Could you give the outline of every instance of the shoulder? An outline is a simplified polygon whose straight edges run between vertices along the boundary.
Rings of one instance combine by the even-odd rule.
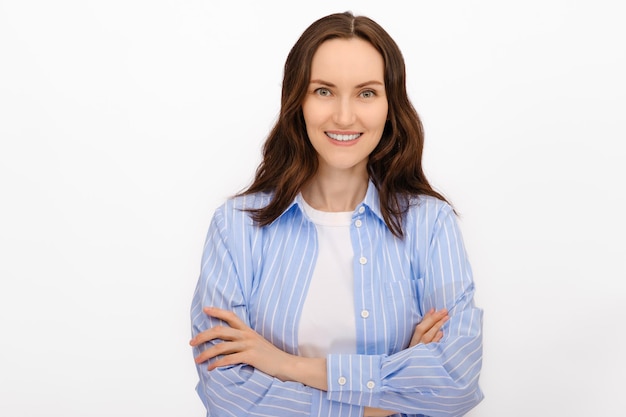
[[[404,229],[407,236],[420,236],[420,238],[430,238],[441,230],[450,227],[455,227],[456,223],[456,215],[452,206],[448,203],[435,197],[424,195],[410,197],[409,203],[404,222]]]
[[[454,213],[452,206],[447,202],[435,197],[426,195],[418,195],[410,198],[407,212],[408,216],[413,216],[435,218],[443,216],[447,216]]]
[[[241,210],[253,210],[262,208],[268,205],[272,199],[273,193],[258,192],[260,193],[256,193],[236,196],[229,199],[225,202],[224,206],[230,209]]]
[[[216,209],[212,219],[224,227],[236,225],[248,225],[252,226],[254,223],[250,214],[250,210],[255,210],[267,206],[270,202],[273,195],[269,193],[253,193],[255,194],[240,195],[232,197],[228,199]]]

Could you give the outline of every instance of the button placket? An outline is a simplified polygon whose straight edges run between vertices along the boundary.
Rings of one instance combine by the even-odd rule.
[[[358,262],[356,268],[360,269],[359,275],[364,279],[358,283],[368,285],[372,266],[371,262],[373,254],[372,247],[375,243],[366,238],[358,240],[362,243],[355,247],[355,258]],[[370,319],[372,307],[368,290],[362,294],[366,297],[358,302],[360,308],[356,313],[358,318],[360,316],[361,320],[359,320],[358,331],[362,330],[367,333],[372,328],[373,323]],[[366,208],[363,204],[356,209],[357,213],[353,222],[355,235],[352,236],[361,236],[371,224],[365,224],[366,220],[365,216]],[[367,381],[361,381],[363,389],[374,389],[367,387]]]

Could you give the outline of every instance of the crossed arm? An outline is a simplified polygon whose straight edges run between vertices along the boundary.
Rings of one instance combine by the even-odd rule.
[[[241,364],[246,364],[282,381],[294,381],[324,391],[328,390],[326,358],[308,358],[290,354],[277,348],[248,326],[233,312],[217,308],[205,307],[204,312],[208,315],[223,321],[226,325],[216,326],[197,334],[189,343],[194,347],[213,340],[218,339],[223,342],[212,345],[194,358],[197,364],[205,363],[211,359],[220,357],[208,365],[209,372],[219,367]],[[431,309],[424,317],[422,321],[415,327],[409,347],[422,343],[425,344],[440,341],[443,336],[441,329],[449,317],[446,309],[437,311]],[[396,413],[393,411],[366,407],[364,411],[364,417],[383,417]]]

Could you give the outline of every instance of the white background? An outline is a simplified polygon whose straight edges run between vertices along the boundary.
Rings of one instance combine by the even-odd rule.
[[[626,409],[624,310],[626,269],[625,216],[626,25],[621,1],[331,1],[291,2],[253,1],[63,0],[56,1],[0,0],[0,416],[203,416],[203,409],[193,390],[196,380],[190,348],[188,311],[199,268],[202,244],[214,208],[249,183],[259,159],[260,147],[278,112],[282,66],[289,50],[306,26],[325,14],[349,10],[375,18],[394,37],[406,57],[409,93],[424,121],[427,138],[424,165],[430,180],[456,205],[475,273],[478,303],[485,311],[482,387],[487,397],[470,416],[614,416]]]

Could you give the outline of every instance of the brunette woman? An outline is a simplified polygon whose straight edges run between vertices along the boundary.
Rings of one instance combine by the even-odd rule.
[[[378,416],[399,415],[460,416],[483,399],[478,383],[482,357],[482,311],[473,305],[474,283],[453,208],[429,184],[421,167],[424,131],[406,92],[404,60],[395,42],[375,21],[345,13],[326,16],[308,27],[291,50],[285,63],[280,116],[265,144],[262,162],[250,187],[215,211],[205,244],[200,276],[192,306],[192,340],[200,381],[196,388],[210,416]]]

